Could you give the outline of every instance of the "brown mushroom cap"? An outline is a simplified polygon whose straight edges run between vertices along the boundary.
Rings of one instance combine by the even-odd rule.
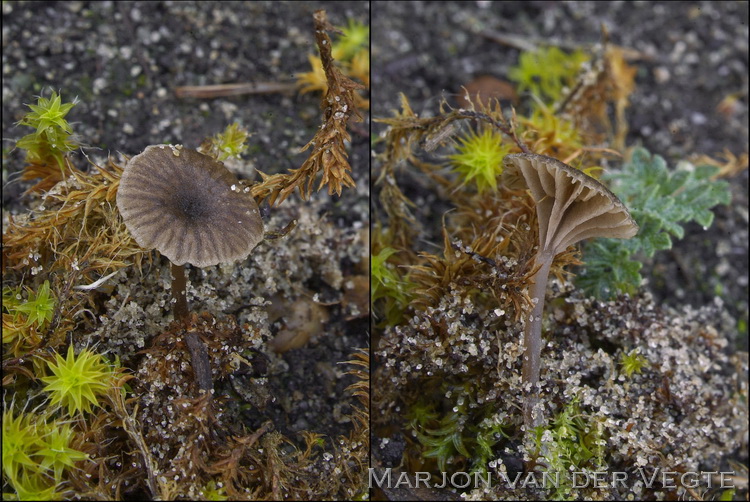
[[[117,204],[126,226],[140,246],[147,249],[155,248],[177,266],[187,263],[200,267],[226,263],[245,258],[263,238],[263,227],[258,206],[247,188],[240,187],[237,178],[221,163],[194,150],[184,148],[180,145],[153,145],[147,147],[142,153],[131,158],[124,169],[117,195]]]
[[[536,203],[539,228],[539,238],[541,250],[554,255],[583,239],[594,237],[631,238],[638,232],[638,226],[620,200],[601,183],[582,172],[573,168],[554,158],[535,154],[514,154],[505,156],[504,164],[508,172],[519,171],[525,180]]]

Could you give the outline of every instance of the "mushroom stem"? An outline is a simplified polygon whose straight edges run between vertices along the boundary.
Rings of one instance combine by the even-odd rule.
[[[525,351],[522,372],[522,380],[526,393],[524,403],[524,421],[527,432],[544,422],[541,410],[534,413],[534,408],[538,401],[538,387],[542,342],[542,315],[549,271],[555,255],[581,240],[594,237],[631,238],[638,232],[638,226],[620,200],[597,180],[553,158],[529,153],[507,155],[503,161],[508,173],[517,173],[524,179],[535,202],[539,232],[539,250],[534,263],[540,267],[532,278],[531,297],[536,303],[532,309],[531,318],[525,323],[524,336]]]
[[[175,320],[183,320],[187,318],[189,310],[186,295],[186,289],[187,285],[184,265],[176,265],[172,262],[171,266],[172,276],[172,294],[175,301],[173,309]]]
[[[540,267],[532,278],[533,284],[531,288],[531,295],[532,301],[536,300],[529,318],[525,324],[524,335],[524,344],[525,348],[522,369],[522,379],[524,386],[531,383],[524,401],[524,420],[527,430],[542,424],[543,419],[541,412],[537,412],[536,416],[532,416],[532,411],[538,400],[536,387],[540,376],[540,365],[542,345],[542,318],[549,271],[554,258],[554,254],[540,252],[536,258],[536,263],[541,263]]]
[[[196,381],[201,389],[208,392],[213,388],[208,352],[206,347],[197,334],[189,330],[186,335],[186,342],[190,352]],[[174,309],[174,316],[176,321],[183,322],[187,321],[189,313],[186,291],[187,286],[185,269],[184,265],[176,265],[172,262],[171,266],[172,272],[172,293],[175,300]]]

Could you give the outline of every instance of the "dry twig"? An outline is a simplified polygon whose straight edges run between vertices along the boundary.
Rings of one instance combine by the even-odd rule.
[[[355,105],[355,91],[364,87],[345,76],[335,65],[331,53],[332,42],[327,32],[335,29],[328,23],[324,9],[314,12],[315,35],[327,81],[328,90],[322,98],[321,105],[325,121],[314,137],[302,150],[312,149],[308,158],[299,169],[291,170],[289,174],[266,175],[262,172],[263,182],[253,187],[252,192],[255,197],[260,199],[269,198],[271,204],[284,201],[293,191],[298,190],[302,199],[308,198],[312,190],[312,184],[319,171],[324,171],[318,190],[328,184],[330,194],[341,195],[342,186],[354,187],[355,184],[349,173],[352,167],[348,164],[345,142],[350,140],[350,136],[346,129],[347,122],[352,116],[361,122],[362,117]]]

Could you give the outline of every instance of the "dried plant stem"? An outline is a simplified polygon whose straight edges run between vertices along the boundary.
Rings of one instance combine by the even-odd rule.
[[[515,129],[515,111],[513,111],[513,118],[510,125],[494,118],[485,113],[479,112],[472,110],[460,109],[455,113],[462,118],[471,118],[485,121],[491,124],[513,140],[523,153],[531,153],[526,144],[517,137]]]
[[[192,365],[195,375],[195,379],[201,389],[209,393],[213,388],[211,374],[209,357],[205,344],[201,341],[199,336],[193,331],[187,331],[185,340],[191,355]],[[172,274],[172,294],[175,301],[174,308],[174,317],[176,321],[185,322],[188,318],[189,310],[186,295],[186,291],[187,283],[184,265],[176,265],[172,262],[171,266]]]
[[[210,98],[248,94],[293,93],[297,88],[297,83],[267,82],[223,84],[196,86],[183,86],[175,88],[175,93],[178,98]]]
[[[175,320],[183,320],[187,318],[189,310],[186,295],[186,289],[187,285],[184,265],[176,265],[172,262],[171,266],[172,276],[172,294],[175,301],[173,309]]]
[[[292,193],[297,190],[304,201],[311,195],[317,174],[322,171],[323,175],[318,190],[327,184],[330,194],[341,195],[343,185],[354,189],[355,183],[350,174],[352,170],[348,160],[346,142],[352,140],[346,128],[349,120],[362,121],[362,116],[355,104],[356,91],[366,87],[346,77],[336,66],[332,54],[332,42],[326,31],[336,30],[328,21],[324,10],[317,10],[313,15],[315,29],[314,33],[326,79],[327,89],[321,101],[324,122],[318,130],[312,140],[303,147],[301,151],[310,150],[309,157],[300,168],[290,170],[288,174],[267,175],[261,172],[263,181],[253,186],[252,195],[259,200],[268,198],[271,205],[283,202]]]
[[[197,333],[190,331],[186,335],[186,342],[191,354],[192,364],[196,380],[201,390],[210,393],[213,388],[209,356],[205,345]]]
[[[121,419],[123,428],[133,442],[143,458],[144,466],[146,473],[146,482],[154,500],[164,500],[161,496],[160,484],[157,480],[158,466],[149,449],[141,433],[143,429],[136,419],[138,408],[137,403],[131,416],[127,411],[126,406],[120,386],[116,386],[111,389],[109,394],[109,398],[116,416]]]
[[[524,401],[524,420],[527,431],[541,424],[544,420],[540,411],[533,417],[532,412],[538,400],[537,391],[537,385],[540,375],[540,364],[542,345],[542,318],[549,271],[554,258],[554,254],[545,254],[539,253],[536,258],[536,262],[540,267],[531,280],[533,284],[531,288],[531,298],[534,303],[530,319],[526,320],[524,332],[524,355],[522,369],[522,379],[524,386],[531,384]]]

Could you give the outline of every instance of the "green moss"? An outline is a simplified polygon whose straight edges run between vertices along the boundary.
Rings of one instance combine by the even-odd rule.
[[[75,462],[86,460],[89,457],[84,453],[69,447],[73,435],[70,424],[64,423],[54,422],[50,424],[45,423],[40,427],[43,432],[41,448],[35,454],[41,458],[40,466],[43,470],[47,470],[52,472],[53,479],[58,483],[62,482],[62,477],[64,469],[75,468]]]
[[[594,417],[582,414],[579,407],[578,400],[574,398],[555,418],[551,425],[547,428],[540,426],[535,429],[535,445],[542,458],[541,464],[546,472],[554,475],[545,481],[551,482],[555,478],[554,473],[560,473],[557,483],[547,486],[551,491],[549,496],[550,500],[568,499],[572,494],[572,479],[566,474],[573,471],[579,472],[586,470],[598,471],[607,468],[604,459],[606,442],[602,432],[602,424]]]
[[[519,92],[529,91],[547,103],[551,103],[561,99],[563,88],[572,86],[583,63],[589,60],[589,56],[579,50],[574,51],[568,54],[556,47],[549,47],[530,52],[521,52],[519,59],[519,64],[509,70],[509,78],[517,83]]]
[[[211,139],[212,144],[211,146],[212,152],[219,161],[223,161],[231,157],[238,158],[247,150],[247,146],[246,141],[250,135],[247,130],[243,128],[237,123],[232,123],[222,132],[218,134]]]
[[[3,493],[3,500],[9,500],[15,499],[19,500],[36,501],[63,500],[62,495],[57,490],[55,485],[50,484],[49,479],[42,474],[28,472],[24,471],[21,476],[20,480],[12,484],[17,494],[14,496],[7,497],[7,494]]]
[[[210,501],[224,501],[229,499],[224,486],[213,481],[209,481],[205,486],[202,492],[204,499]]]
[[[24,468],[34,468],[38,465],[31,457],[41,443],[41,438],[30,416],[22,413],[14,417],[12,410],[6,410],[3,414],[2,427],[3,431],[2,438],[2,456],[3,472],[7,479],[13,484],[19,480],[20,471]]]
[[[68,347],[67,357],[63,358],[60,354],[55,354],[55,361],[47,363],[52,375],[40,379],[47,384],[43,390],[50,393],[52,406],[59,405],[66,409],[71,417],[78,412],[91,412],[91,406],[99,406],[99,397],[106,393],[114,384],[115,371],[113,366],[107,363],[101,355],[86,349],[82,350],[76,357],[72,344]]]
[[[67,103],[63,104],[59,95],[53,91],[49,99],[39,97],[37,105],[27,105],[32,111],[26,114],[19,124],[30,126],[36,128],[36,134],[50,131],[54,129],[58,129],[72,134],[72,130],[68,122],[64,118],[76,103]]]
[[[633,374],[639,374],[643,368],[648,365],[648,361],[645,357],[641,356],[638,349],[634,349],[627,354],[623,352],[620,359],[623,373],[629,378],[631,378]]]
[[[397,321],[408,304],[412,286],[410,282],[402,278],[397,272],[395,266],[387,263],[388,259],[398,251],[387,246],[372,256],[371,265],[371,275],[372,279],[371,300],[373,304],[379,300],[383,300],[385,317],[390,321]]]
[[[480,193],[488,188],[493,190],[497,190],[497,177],[503,172],[502,162],[506,155],[512,151],[512,145],[504,142],[500,133],[495,128],[485,127],[480,135],[471,129],[468,134],[458,138],[457,153],[449,157],[454,170],[460,174],[463,179],[462,185],[473,181]]]
[[[440,394],[445,399],[442,403],[433,396],[425,395],[409,408],[407,415],[409,420],[408,427],[413,433],[422,448],[421,454],[424,459],[435,459],[439,472],[454,471],[461,457],[468,463],[470,472],[486,474],[489,462],[496,457],[495,447],[504,438],[509,438],[505,430],[509,427],[495,415],[496,407],[492,405],[477,406],[474,396],[476,390],[470,384],[454,385],[444,383],[440,387]]]
[[[45,165],[55,162],[63,169],[63,154],[76,149],[78,145],[71,138],[73,132],[70,125],[65,118],[71,109],[75,106],[76,102],[64,103],[59,95],[53,91],[49,99],[39,96],[36,105],[27,105],[31,110],[17,124],[35,128],[34,132],[23,137],[16,143],[17,147],[26,150],[27,163]]]
[[[422,446],[422,457],[428,459],[436,459],[439,471],[445,472],[448,464],[457,454],[467,458],[472,458],[463,437],[464,422],[467,415],[467,403],[463,402],[454,406],[446,413],[439,414],[434,405],[422,402],[412,407],[410,411],[412,429],[415,431],[417,439]]]
[[[26,286],[27,298],[23,300],[22,288],[7,286],[3,290],[3,311],[4,309],[2,343],[13,344],[11,352],[15,354],[22,353],[23,347],[27,347],[40,341],[40,334],[44,328],[53,318],[57,300],[50,291],[49,281],[45,281],[36,292]]]
[[[2,456],[4,477],[15,491],[18,500],[56,500],[60,498],[57,489],[64,479],[65,472],[76,467],[74,463],[86,460],[88,455],[69,446],[74,435],[70,424],[55,420],[48,423],[43,418],[33,414],[20,413],[15,417],[13,411],[9,409],[3,412]]]
[[[734,500],[735,491],[734,487],[730,489],[722,490],[721,494],[717,500],[722,501],[730,501]]]
[[[40,328],[52,320],[56,301],[55,297],[51,294],[49,280],[45,281],[36,293],[30,290],[28,300],[15,306],[17,311],[23,313],[27,316],[26,327],[35,324]]]
[[[546,152],[555,156],[557,152],[572,152],[582,148],[583,144],[581,139],[581,135],[572,122],[561,117],[543,104],[539,104],[532,112],[530,117],[520,119],[525,131],[529,129],[534,141],[534,151]]]
[[[349,19],[347,27],[340,27],[342,34],[332,46],[332,54],[335,60],[349,61],[361,50],[369,50],[369,45],[370,31],[369,26],[354,19]]]

